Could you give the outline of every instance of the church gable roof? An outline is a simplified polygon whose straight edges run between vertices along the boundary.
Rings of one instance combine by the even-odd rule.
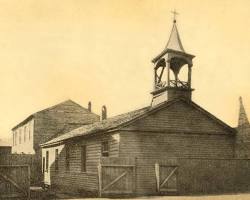
[[[189,120],[188,125],[195,125],[200,132],[200,126],[196,125],[202,122],[199,122],[201,116],[206,119],[218,129],[212,133],[215,133],[230,133],[234,133],[234,129],[229,126],[214,116],[203,109],[193,102],[189,102],[183,99],[176,99],[161,104],[154,107],[147,107],[137,110],[123,114],[98,122],[80,127],[53,139],[41,145],[42,147],[48,146],[59,143],[63,141],[78,137],[91,135],[99,133],[105,133],[110,132],[116,130],[126,130],[137,129],[141,127],[145,128],[151,123],[164,123],[165,126],[167,122],[169,125],[173,124],[173,119],[172,121],[171,115],[175,115],[175,113],[181,113],[179,112],[175,112],[179,109],[183,109],[181,115],[186,119],[190,118],[191,122]],[[160,120],[157,116],[165,111],[170,111],[167,121],[158,121]],[[189,131],[193,132],[192,131],[193,126],[189,126]],[[192,119],[193,115],[197,115],[195,119]],[[184,123],[181,127],[187,128]],[[190,111],[190,114],[185,112]],[[178,123],[177,127],[181,125]],[[207,129],[212,127],[210,125]],[[142,123],[146,121],[148,123]],[[182,120],[179,119],[181,123]],[[206,133],[210,132],[208,130]]]

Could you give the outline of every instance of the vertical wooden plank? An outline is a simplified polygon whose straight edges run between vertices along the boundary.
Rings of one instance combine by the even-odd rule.
[[[158,163],[155,163],[155,170],[156,180],[157,192],[161,191],[160,190],[160,168]]]
[[[30,200],[30,177],[31,175],[30,170],[30,166],[26,166],[28,167],[28,195],[27,199]]]
[[[99,197],[102,197],[102,167],[100,162],[97,167],[98,169],[98,185]]]
[[[137,168],[136,170],[137,164],[137,159],[135,156],[135,159],[133,169],[133,192],[136,193],[137,183],[136,172]]]

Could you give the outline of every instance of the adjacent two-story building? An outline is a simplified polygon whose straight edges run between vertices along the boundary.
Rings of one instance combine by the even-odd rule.
[[[81,126],[93,123],[100,120],[100,117],[92,112],[91,111],[91,103],[89,103],[88,108],[85,108],[71,100],[68,100],[48,108],[35,113],[29,116],[24,120],[15,126],[12,130],[12,136],[13,142],[12,149],[12,153],[17,154],[34,154],[38,161],[40,167],[38,167],[39,171],[38,173],[41,174],[42,170],[41,163],[41,149],[40,144],[41,144],[60,134],[64,133]]]

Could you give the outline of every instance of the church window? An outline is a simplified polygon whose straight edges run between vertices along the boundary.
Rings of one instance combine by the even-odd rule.
[[[109,145],[108,141],[103,141],[102,143],[102,147],[101,152],[103,157],[108,157],[109,155]]]
[[[86,172],[86,145],[83,145],[81,148],[81,170],[82,172]]]
[[[65,151],[66,155],[65,155],[66,169],[67,170],[69,170],[70,160],[70,155],[69,148],[70,147],[66,146]]]

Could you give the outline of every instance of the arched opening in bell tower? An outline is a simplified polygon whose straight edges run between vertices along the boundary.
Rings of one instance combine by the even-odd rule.
[[[174,57],[169,60],[169,64],[170,72],[168,82],[169,82],[168,87],[179,88],[187,89],[191,88],[191,66],[192,66],[186,59],[177,57]]]

